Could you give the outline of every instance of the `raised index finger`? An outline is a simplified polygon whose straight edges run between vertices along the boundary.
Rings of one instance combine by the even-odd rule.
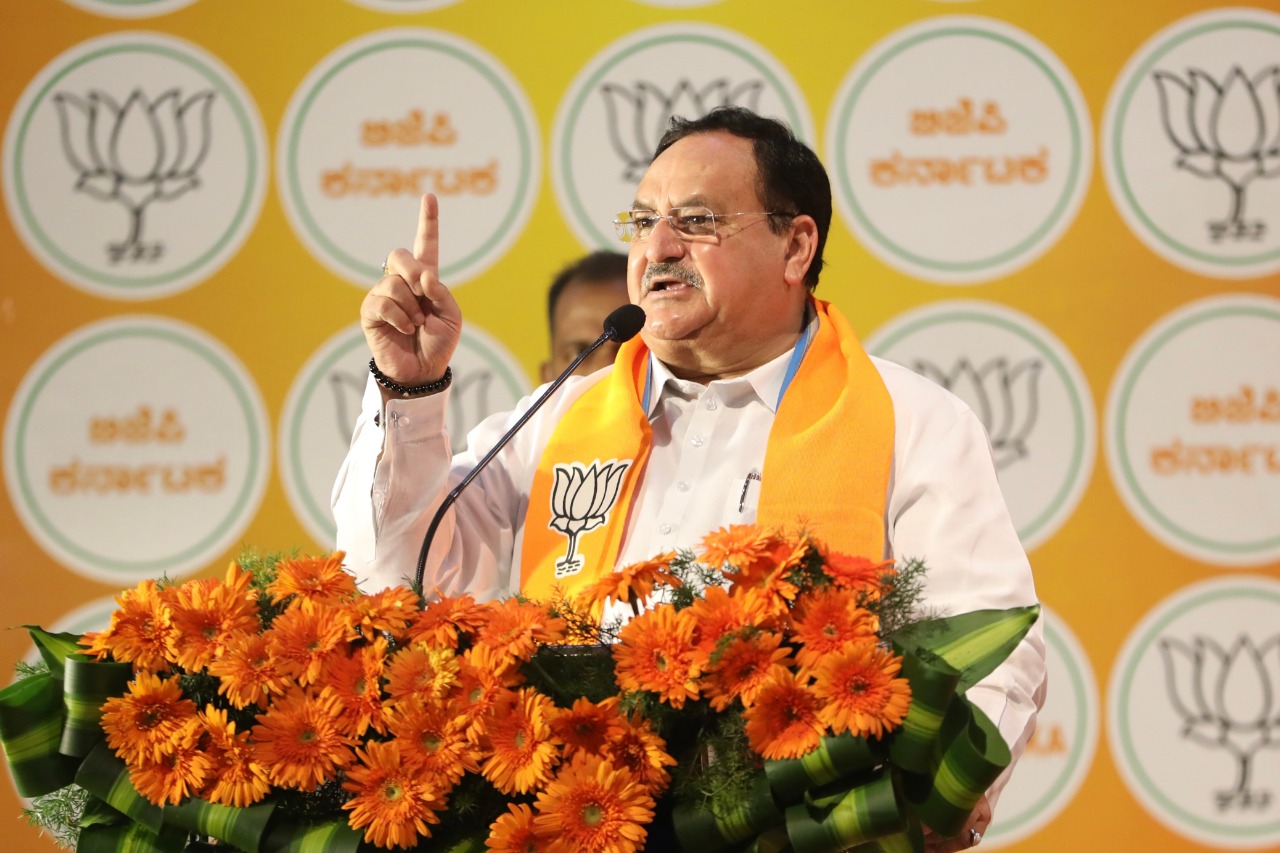
[[[417,231],[414,243],[414,257],[426,267],[432,278],[438,278],[439,232],[438,201],[434,194],[428,193],[422,197]]]

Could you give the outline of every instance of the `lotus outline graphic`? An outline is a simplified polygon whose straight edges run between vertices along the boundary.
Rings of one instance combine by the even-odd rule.
[[[74,190],[99,200],[124,205],[130,216],[129,232],[122,241],[106,246],[109,262],[156,262],[163,254],[162,242],[143,243],[144,213],[153,202],[174,200],[201,185],[198,172],[211,150],[210,117],[215,91],[202,90],[184,99],[180,90],[172,88],[151,101],[141,88],[135,88],[121,104],[104,91],[93,90],[84,98],[62,91],[52,97],[58,113],[63,154],[77,175]]]
[[[624,164],[623,180],[630,184],[638,182],[649,165],[653,154],[673,115],[689,118],[700,118],[717,106],[734,105],[747,107],[755,111],[765,83],[760,79],[734,85],[722,77],[698,89],[690,79],[680,79],[668,93],[650,82],[640,81],[630,88],[616,83],[605,83],[599,89],[604,98],[611,146]]]
[[[549,527],[569,537],[566,555],[555,562],[555,577],[561,578],[576,574],[583,568],[584,559],[575,553],[578,539],[581,535],[603,525],[607,520],[617,498],[624,474],[631,464],[631,460],[601,462],[597,459],[588,467],[579,462],[554,465],[554,482],[550,499],[552,516]]]
[[[912,369],[953,392],[971,406],[987,430],[997,467],[1001,469],[1029,456],[1027,440],[1037,424],[1039,403],[1039,381],[1044,365],[1041,360],[1032,358],[1012,365],[1003,357],[995,358],[978,367],[967,358],[961,357],[949,371],[922,358],[914,361]]]
[[[1261,749],[1280,745],[1280,633],[1258,644],[1242,633],[1226,650],[1209,637],[1197,636],[1189,644],[1177,639],[1161,638],[1158,645],[1164,662],[1167,692],[1173,707],[1182,720],[1181,737],[1209,748],[1227,751],[1237,763],[1237,774],[1234,787],[1216,792],[1216,805],[1221,812],[1235,806],[1241,809],[1268,809],[1272,803],[1272,791],[1254,787],[1252,775],[1254,758]]]
[[[1267,67],[1251,77],[1237,64],[1219,82],[1202,69],[1190,68],[1184,78],[1164,70],[1152,72],[1158,90],[1162,125],[1169,140],[1178,151],[1174,167],[1209,180],[1222,180],[1231,191],[1231,204],[1225,220],[1208,222],[1210,239],[1216,243],[1225,239],[1261,241],[1268,226],[1263,220],[1245,220],[1246,190],[1254,180],[1280,176],[1280,64]]]

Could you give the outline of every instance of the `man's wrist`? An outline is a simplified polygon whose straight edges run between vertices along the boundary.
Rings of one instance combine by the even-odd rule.
[[[410,386],[399,383],[389,378],[377,367],[375,359],[371,358],[369,364],[371,374],[379,386],[402,397],[413,397],[430,395],[439,393],[450,386],[452,379],[452,372],[451,367],[447,367],[442,377],[436,381],[424,384]]]

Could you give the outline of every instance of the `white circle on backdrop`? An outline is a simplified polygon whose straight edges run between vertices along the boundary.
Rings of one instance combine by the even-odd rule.
[[[861,241],[887,265],[920,279],[943,284],[973,284],[1008,275],[1030,264],[1056,243],[1077,214],[1089,181],[1092,158],[1092,134],[1087,106],[1069,70],[1047,47],[1027,33],[1001,21],[975,16],[942,16],[907,26],[879,42],[860,59],[841,83],[828,121],[826,157],[837,207]]]
[[[618,212],[631,206],[637,185],[672,115],[697,118],[719,105],[738,105],[785,121],[801,140],[813,140],[812,120],[801,90],[784,66],[760,45],[731,30],[701,23],[663,24],[635,31],[606,46],[578,73],[558,108],[553,131],[553,183],[560,208],[576,238],[587,248],[619,248],[612,222]]]
[[[1280,64],[1280,15],[1258,9],[1224,8],[1183,18],[1152,36],[1127,63],[1108,97],[1102,132],[1104,177],[1114,203],[1131,231],[1153,252],[1178,267],[1206,276],[1235,279],[1273,275],[1280,271]]]
[[[335,546],[336,530],[329,499],[342,461],[346,455],[369,375],[369,353],[358,323],[333,336],[306,362],[290,389],[279,425],[278,452],[281,475],[292,510],[310,534],[327,549]],[[473,325],[465,326],[452,362],[453,377],[446,416],[454,452],[465,446],[467,432],[487,415],[511,410],[530,388],[520,363],[496,339]]]
[[[24,377],[8,410],[4,449],[6,482],[18,516],[41,548],[74,571],[108,583],[130,583],[163,575],[178,577],[200,569],[239,538],[261,502],[271,461],[264,406],[252,378],[232,353],[202,330],[170,319],[145,316],[123,316],[91,324],[68,335],[41,356]]]
[[[450,285],[462,284],[496,262],[523,231],[538,192],[541,164],[539,133],[531,106],[515,78],[492,56],[474,44],[447,32],[403,27],[379,31],[354,39],[331,53],[312,70],[293,95],[282,124],[277,151],[277,183],[290,223],[312,254],[331,271],[365,290],[378,278],[380,264],[391,247],[410,244],[416,225],[421,194],[434,191],[440,200],[440,278]]]
[[[1072,514],[1088,483],[1096,458],[1096,412],[1088,383],[1070,351],[1048,329],[1030,317],[995,303],[955,300],[936,303],[898,315],[866,339],[866,351],[902,365],[942,385],[967,403],[986,427],[994,451],[1001,487],[1023,547],[1030,551],[1051,537]]]
[[[1096,678],[1086,653],[1069,626],[1043,604],[1040,618],[1044,619],[1048,689],[1044,706],[1037,716],[1037,728],[1018,763],[1016,771],[1017,784],[1007,785],[1000,796],[998,817],[983,835],[982,847],[992,849],[1026,839],[1045,827],[1068,807],[1089,773],[1095,755],[1099,732],[1099,704]]]
[[[86,11],[107,17],[120,18],[139,18],[157,16],[169,13],[193,4],[197,0],[65,0],[71,5]]]
[[[1225,295],[1192,302],[1161,319],[1135,342],[1120,365],[1109,393],[1106,415],[1107,456],[1113,479],[1129,511],[1156,538],[1175,551],[1206,563],[1239,566],[1263,564],[1280,558],[1280,299],[1250,295]]]
[[[187,289],[209,277],[237,252],[257,220],[265,191],[267,165],[265,136],[257,109],[246,89],[229,69],[202,48],[168,35],[124,31],[81,42],[54,59],[30,82],[10,117],[4,143],[4,193],[11,221],[24,244],[54,275],[80,289],[108,298],[128,300],[155,298]]]
[[[1133,630],[1120,651],[1108,688],[1108,739],[1121,776],[1141,804],[1161,823],[1185,837],[1218,849],[1275,849],[1280,843],[1280,815],[1274,806],[1280,793],[1280,750],[1274,749],[1274,732],[1280,725],[1280,582],[1270,578],[1230,576],[1186,586],[1156,606]]]

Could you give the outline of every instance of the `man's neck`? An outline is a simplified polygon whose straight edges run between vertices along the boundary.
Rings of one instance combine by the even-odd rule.
[[[664,363],[673,375],[682,380],[698,382],[705,385],[713,381],[740,377],[773,360],[794,347],[800,336],[800,330],[790,333],[780,334],[768,339],[752,341],[750,348],[741,348],[736,352],[714,355],[708,352],[695,341],[656,341],[650,344],[650,349],[656,357]]]

